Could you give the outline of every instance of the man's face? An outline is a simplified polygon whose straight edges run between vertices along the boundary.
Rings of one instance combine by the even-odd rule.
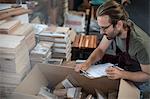
[[[115,25],[113,28],[113,24],[109,22],[109,16],[107,15],[103,15],[105,16],[100,16],[97,18],[98,24],[100,28],[100,32],[105,35],[106,35],[107,39],[110,40],[115,38],[119,33],[120,32],[116,29],[118,28],[115,28]]]

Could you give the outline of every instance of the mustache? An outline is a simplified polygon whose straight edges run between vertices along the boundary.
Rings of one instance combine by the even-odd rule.
[[[103,35],[107,36],[106,32],[105,34],[104,32]]]
[[[110,37],[106,34],[104,32],[103,36],[104,34],[108,40],[112,40],[116,37]]]
[[[111,40],[115,38],[107,37],[108,40]]]

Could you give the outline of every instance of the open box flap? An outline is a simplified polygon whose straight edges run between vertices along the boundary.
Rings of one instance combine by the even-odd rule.
[[[134,86],[131,82],[128,82],[122,79],[121,78],[120,84],[118,96],[118,99],[140,99],[140,92],[138,88]]]
[[[92,93],[96,90],[94,89],[100,90],[105,93],[107,93],[120,90],[119,91],[118,99],[139,99],[140,95],[140,93],[138,89],[133,85],[132,85],[127,82],[123,80],[121,80],[121,83],[120,82],[120,80],[111,80],[106,77],[102,77],[97,79],[89,79],[86,77],[80,75],[79,73],[75,72],[73,66],[65,66],[45,64],[37,64],[27,76],[16,89],[16,92],[19,92],[25,94],[33,95],[37,95],[40,89],[40,87],[45,86],[46,86],[49,84],[54,87],[55,86],[63,80],[65,79],[68,74],[72,76],[79,84],[79,86],[83,88],[86,92],[90,93],[94,94]],[[120,84],[120,86],[118,85]]]
[[[16,89],[15,91],[17,92],[33,95],[35,95],[39,92],[40,88],[40,87],[45,86],[49,85],[48,84],[48,82],[45,76],[43,75],[38,66],[35,66],[34,70],[33,68],[32,70],[20,84]]]

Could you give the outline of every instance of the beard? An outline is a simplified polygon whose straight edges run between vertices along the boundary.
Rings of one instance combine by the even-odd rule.
[[[116,30],[114,30],[114,31],[109,34],[111,35],[103,34],[107,36],[105,37],[109,40],[112,40],[116,38],[116,37],[121,35],[121,32]]]
[[[114,38],[106,36],[107,39],[110,40],[114,39]]]
[[[110,33],[113,35],[110,35],[104,34],[108,40],[113,40],[117,35],[116,36],[114,32]]]

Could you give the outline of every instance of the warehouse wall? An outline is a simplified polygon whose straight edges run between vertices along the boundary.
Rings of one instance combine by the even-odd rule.
[[[149,11],[150,7],[149,9],[150,1],[148,0],[131,0],[131,5],[130,3],[127,7],[126,5],[126,8],[129,14],[131,19],[140,27],[148,34],[150,35],[150,27],[149,29],[150,25],[150,9]]]

